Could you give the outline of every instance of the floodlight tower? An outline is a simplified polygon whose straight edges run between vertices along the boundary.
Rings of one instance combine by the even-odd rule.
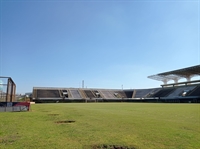
[[[84,88],[84,80],[82,80],[82,88]]]

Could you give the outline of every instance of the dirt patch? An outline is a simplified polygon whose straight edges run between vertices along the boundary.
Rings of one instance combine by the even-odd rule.
[[[4,144],[11,144],[16,141],[19,137],[19,136],[12,135],[14,136],[10,136],[0,137],[0,145],[1,143]]]
[[[135,147],[121,146],[119,145],[108,145],[104,144],[102,145],[96,145],[92,146],[92,149],[138,149]]]
[[[58,116],[60,114],[47,114],[50,116]]]
[[[58,121],[54,122],[60,124],[62,123],[66,123],[64,124],[70,123],[74,123],[76,121],[72,120],[66,120],[64,121]]]

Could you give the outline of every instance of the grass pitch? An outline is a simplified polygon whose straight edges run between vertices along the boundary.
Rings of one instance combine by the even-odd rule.
[[[111,145],[122,146],[127,148],[146,149],[200,149],[200,104],[164,104],[142,103],[57,103],[55,104],[41,104],[31,105],[31,112],[14,112],[0,113],[0,148],[3,149],[45,149],[49,148],[56,149],[78,149],[111,148]]]

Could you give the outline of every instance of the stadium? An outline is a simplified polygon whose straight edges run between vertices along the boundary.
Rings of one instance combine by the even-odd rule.
[[[154,75],[148,76],[148,78],[163,82],[162,87],[143,89],[106,89],[84,88],[85,87],[79,88],[62,88],[40,87],[33,87],[32,98],[33,101],[41,103],[50,102],[123,102],[121,101],[128,102],[156,102],[179,103],[200,103],[200,80],[192,80],[193,77],[200,77],[200,65],[195,66],[189,67],[175,70],[161,73]],[[187,79],[183,82],[179,82],[180,79]],[[170,81],[174,81],[174,83],[167,83]]]
[[[199,148],[199,119],[200,85],[200,80],[194,80],[193,77],[199,77],[200,73],[200,65],[184,68],[149,76],[148,78],[164,82],[161,86],[156,88],[140,89],[117,89],[73,88],[61,88],[39,87],[33,87],[31,100],[37,103],[30,106],[30,102],[15,102],[16,83],[9,77],[1,77],[0,108],[2,123],[2,134],[0,138],[0,148],[41,148],[98,149],[136,149],[145,148],[143,149],[156,148]],[[183,77],[188,81],[179,82]],[[172,81],[173,79],[174,83],[167,83]],[[18,112],[20,111],[30,111],[28,112]]]
[[[0,149],[200,149],[200,41],[200,0],[109,0],[30,0],[1,0],[0,5],[0,33],[0,127]]]

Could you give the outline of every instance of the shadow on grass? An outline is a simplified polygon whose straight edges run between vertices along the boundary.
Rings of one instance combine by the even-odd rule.
[[[63,121],[56,121],[55,123],[59,124],[66,123],[66,124],[69,123],[74,123],[76,121],[72,120],[67,120]]]
[[[90,148],[95,149],[139,149],[136,147],[132,147],[117,145],[109,145],[103,144],[101,145],[94,145]]]

